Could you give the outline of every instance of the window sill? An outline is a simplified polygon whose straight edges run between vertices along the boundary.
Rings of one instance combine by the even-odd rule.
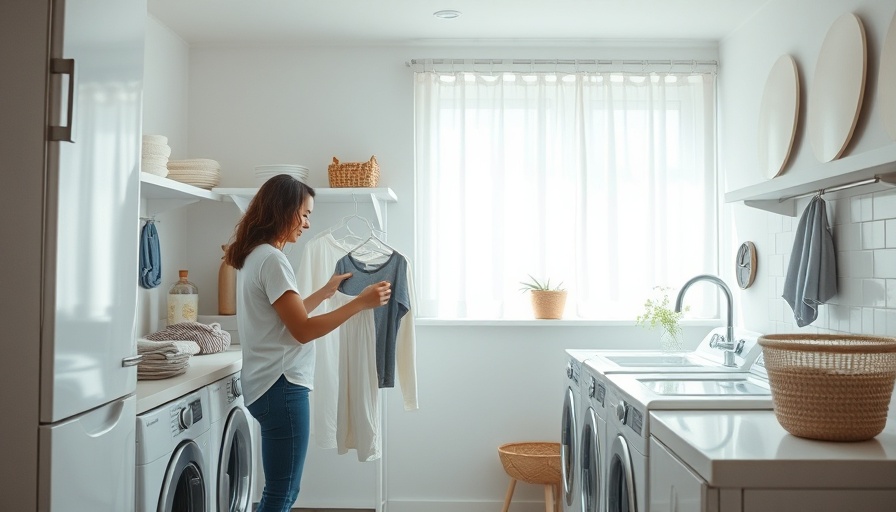
[[[634,320],[607,320],[573,319],[548,320],[534,319],[451,319],[415,318],[415,326],[438,327],[442,326],[455,327],[465,326],[486,327],[628,327],[637,325]],[[683,327],[698,327],[709,326],[714,327],[720,325],[720,319],[698,319],[696,320],[684,320],[680,322]]]

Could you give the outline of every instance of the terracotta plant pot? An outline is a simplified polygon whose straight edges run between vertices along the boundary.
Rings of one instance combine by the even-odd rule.
[[[534,315],[536,319],[561,319],[564,312],[567,294],[567,291],[530,290],[531,301]]]

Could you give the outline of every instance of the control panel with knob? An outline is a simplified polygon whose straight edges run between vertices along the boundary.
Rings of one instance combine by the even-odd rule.
[[[620,401],[616,406],[616,415],[619,421],[625,426],[627,418],[628,407],[625,402],[620,400]]]
[[[228,401],[232,401],[242,395],[241,383],[240,376],[233,376],[228,384]]]
[[[179,420],[179,427],[182,429],[187,429],[192,426],[194,422],[192,408],[188,407],[180,409],[178,416]]]
[[[176,436],[184,430],[188,429],[203,418],[202,405],[199,398],[187,403],[182,402],[170,409],[171,419],[171,430],[172,436]]]

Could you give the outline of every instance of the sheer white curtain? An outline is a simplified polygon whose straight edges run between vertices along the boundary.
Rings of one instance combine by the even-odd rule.
[[[488,73],[423,71],[415,73],[417,287],[420,316],[442,318],[531,318],[527,297],[519,292],[520,282],[531,276],[562,283],[569,292],[566,317],[634,319],[656,285],[677,288],[695,274],[717,271],[717,210],[715,168],[715,83],[714,73]],[[714,314],[714,308],[693,291],[687,299],[692,308]]]

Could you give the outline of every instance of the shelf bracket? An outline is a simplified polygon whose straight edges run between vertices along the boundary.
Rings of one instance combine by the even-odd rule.
[[[373,193],[371,193],[370,196],[371,203],[373,207],[376,218],[378,228],[384,232],[384,228],[385,224],[384,214],[385,210],[383,202]]]

